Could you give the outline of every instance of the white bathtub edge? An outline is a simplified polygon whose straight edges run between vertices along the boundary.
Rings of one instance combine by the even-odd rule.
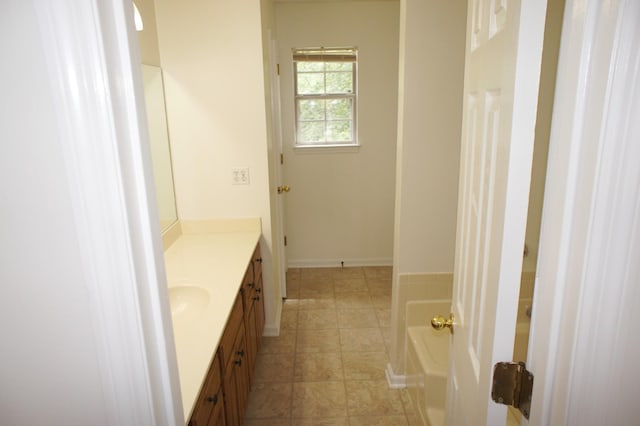
[[[392,367],[390,363],[388,363],[385,369],[385,373],[389,389],[401,389],[406,388],[406,375],[399,375],[394,373]]]

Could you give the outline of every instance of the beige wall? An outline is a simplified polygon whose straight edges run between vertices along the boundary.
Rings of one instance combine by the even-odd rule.
[[[538,104],[533,157],[531,183],[525,242],[529,249],[529,255],[524,259],[523,270],[528,271],[534,271],[537,263],[542,207],[547,161],[555,85],[557,67],[564,6],[564,0],[548,0],[547,7],[547,21],[545,25],[545,36],[543,48]]]
[[[283,138],[285,158],[284,182],[293,188],[286,196],[286,231],[288,239],[287,254],[290,266],[337,265],[343,259],[346,266],[358,264],[391,264],[393,245],[393,218],[397,105],[397,78],[399,19],[399,1],[361,1],[357,2],[341,2],[277,3],[275,7],[281,76]],[[294,150],[294,118],[291,49],[295,47],[314,47],[319,46],[358,46],[358,118],[360,149],[343,151]]]
[[[234,0],[193,0],[187,4],[177,0],[156,0],[156,14],[161,63],[164,71],[168,118],[177,202],[180,219],[193,220],[239,217],[258,217],[262,218],[266,325],[270,329],[277,329],[277,311],[281,299],[279,287],[274,285],[271,251],[271,227],[267,151],[267,131],[265,107],[260,3]],[[232,167],[248,167],[250,171],[250,185],[232,185]]]
[[[466,25],[466,3],[435,0],[401,0],[400,75],[395,223],[391,366],[394,374],[404,374],[405,342],[404,317],[406,297],[402,297],[401,278],[414,274],[427,277],[424,281],[429,283],[441,273],[453,272],[454,259],[460,146],[462,115],[462,98]],[[435,285],[446,285],[440,280],[435,280]]]
[[[142,64],[160,66],[160,57],[157,34],[156,17],[154,4],[154,0],[135,0],[135,3],[140,13],[143,23],[143,31],[139,31],[137,32]]]

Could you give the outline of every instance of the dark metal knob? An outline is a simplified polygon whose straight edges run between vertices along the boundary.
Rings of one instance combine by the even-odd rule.
[[[242,359],[237,359],[239,360],[234,361],[234,365],[235,364],[239,366],[243,365],[242,364]]]
[[[218,399],[217,393],[216,395],[207,397],[206,400],[206,401],[214,404],[215,405],[217,403]]]

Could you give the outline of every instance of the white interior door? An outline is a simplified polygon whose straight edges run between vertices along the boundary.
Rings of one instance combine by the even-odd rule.
[[[490,398],[492,368],[497,361],[511,361],[512,356],[526,221],[546,5],[545,0],[470,0],[468,7],[460,183],[454,285],[451,309],[455,317],[449,373],[446,418],[449,425],[497,425],[506,423],[506,407],[493,403]]]
[[[278,49],[276,40],[270,40],[269,49],[269,57],[271,73],[271,92],[272,130],[273,146],[276,153],[272,157],[273,165],[277,184],[282,186],[284,177],[282,129],[281,118],[280,85],[279,66],[277,56]],[[286,285],[287,257],[284,241],[285,235],[285,218],[284,199],[283,194],[276,194],[276,214],[277,226],[275,242],[277,246],[279,255],[279,271],[281,294],[283,298],[287,296]],[[271,30],[268,35],[271,36]]]

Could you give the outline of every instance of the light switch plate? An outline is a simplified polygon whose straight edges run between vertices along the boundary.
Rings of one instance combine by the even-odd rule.
[[[250,181],[249,174],[249,167],[236,167],[231,169],[232,175],[232,185],[249,185]]]

